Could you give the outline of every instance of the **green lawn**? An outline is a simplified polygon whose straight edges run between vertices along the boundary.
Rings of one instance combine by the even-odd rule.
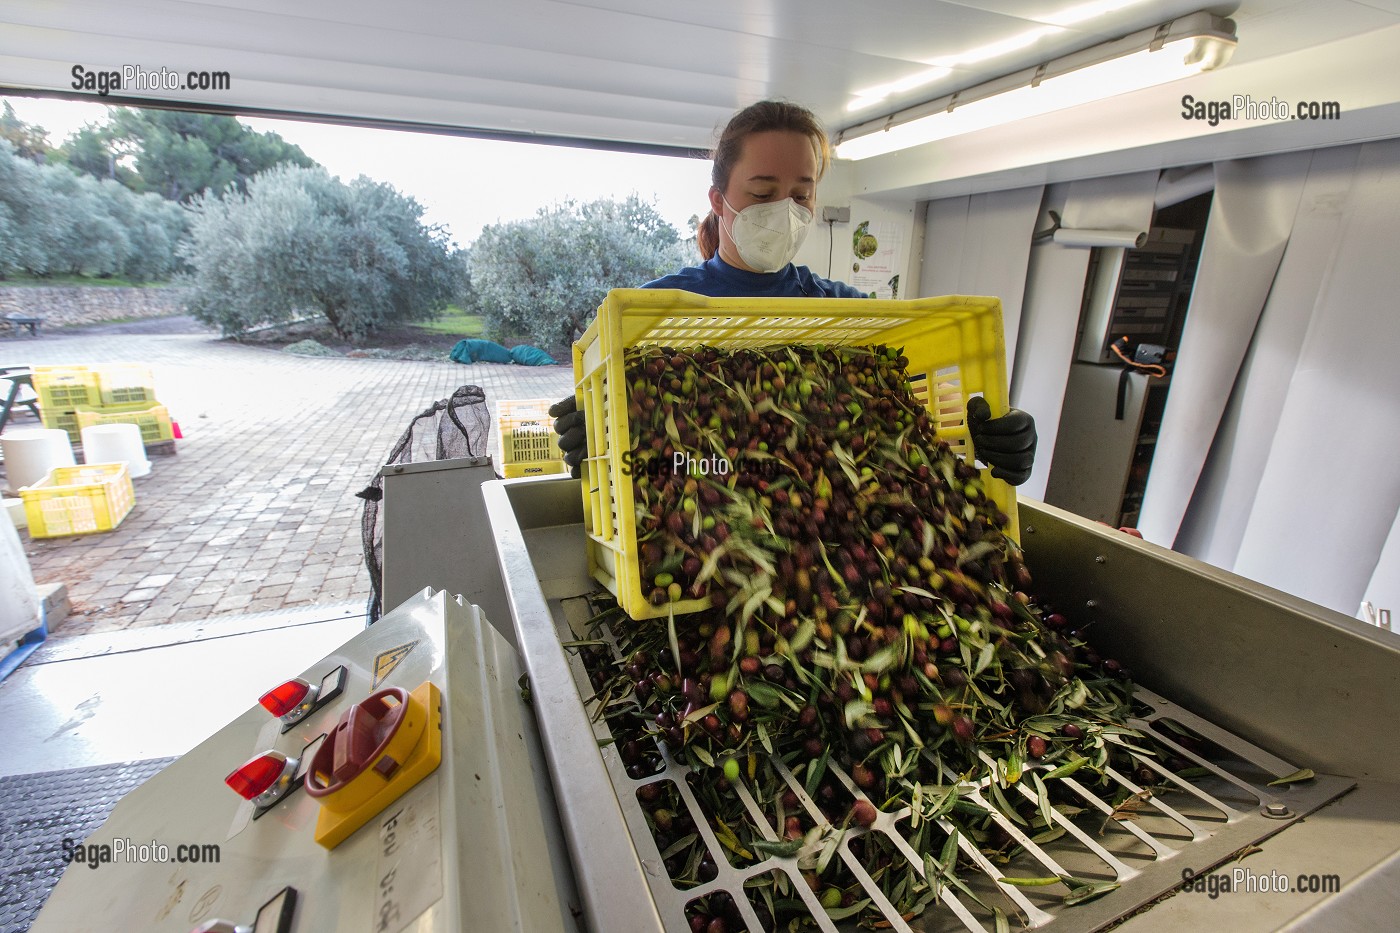
[[[430,322],[418,323],[412,326],[432,333],[454,336],[471,337],[480,337],[483,332],[483,322],[481,316],[467,313],[454,306],[449,306],[437,320]]]

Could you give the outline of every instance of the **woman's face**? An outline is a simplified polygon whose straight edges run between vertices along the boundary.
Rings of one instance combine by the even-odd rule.
[[[751,134],[743,142],[725,191],[712,187],[709,193],[711,208],[719,218],[720,256],[729,265],[749,271],[754,271],[740,259],[730,234],[735,214],[754,204],[791,198],[798,204],[814,212],[818,167],[817,155],[811,139],[802,133],[782,129]]]

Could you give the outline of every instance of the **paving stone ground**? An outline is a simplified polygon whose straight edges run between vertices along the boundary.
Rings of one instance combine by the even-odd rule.
[[[0,365],[142,363],[152,368],[157,397],[185,433],[172,456],[152,456],[152,473],[135,481],[136,508],[115,531],[87,536],[35,540],[20,532],[37,583],[66,583],[72,605],[70,616],[53,633],[66,636],[365,599],[370,591],[359,534],[363,502],[353,495],[370,483],[412,417],[464,384],[484,388],[494,424],[498,399],[561,398],[573,389],[571,366],[537,367],[305,357],[223,341],[209,333],[113,333],[102,330],[0,340]],[[35,425],[27,416],[12,423],[18,427]]]

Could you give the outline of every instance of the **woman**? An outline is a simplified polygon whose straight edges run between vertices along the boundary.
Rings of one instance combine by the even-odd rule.
[[[790,263],[812,226],[817,184],[830,163],[830,146],[825,133],[810,110],[786,102],[764,101],[741,110],[727,125],[714,152],[709,200],[711,209],[697,231],[697,241],[704,263],[643,285],[648,288],[677,288],[712,297],[818,297],[863,298],[867,295],[846,284],[816,277],[808,268]]]
[[[713,153],[712,186],[709,191],[710,211],[696,232],[703,263],[650,282],[641,287],[680,289],[711,297],[817,297],[862,298],[868,296],[844,283],[817,277],[809,268],[791,264],[813,223],[817,185],[829,164],[831,153],[828,137],[813,114],[803,107],[783,101],[761,101],[740,111],[728,122]],[[1015,408],[993,420],[986,401],[977,396],[968,402],[968,423],[978,458],[992,468],[993,475],[1017,486],[1029,477],[1037,439],[1032,416]],[[550,408],[565,461],[577,476],[586,445],[583,417],[572,396]]]

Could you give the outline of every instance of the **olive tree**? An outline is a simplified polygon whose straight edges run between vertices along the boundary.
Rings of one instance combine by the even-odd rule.
[[[186,220],[182,208],[155,195],[138,195],[116,182],[76,173],[61,165],[42,165],[20,156],[9,141],[0,140],[0,276],[23,272],[34,276],[75,275],[98,277],[122,276],[133,281],[162,280],[174,270],[176,244],[184,234]]]
[[[43,266],[46,253],[36,239],[45,216],[44,205],[39,202],[43,194],[40,165],[19,156],[11,142],[0,138],[0,277],[23,271],[31,271],[37,266]]]
[[[46,225],[48,234],[48,272],[106,278],[120,273],[132,245],[122,224],[108,210],[109,203],[100,189],[104,184],[89,176],[81,176],[65,169],[42,172],[42,180],[47,190],[49,217]],[[119,196],[131,196],[131,192],[123,190]],[[107,181],[106,186],[119,187]]]
[[[575,331],[584,328],[610,289],[637,286],[684,265],[689,258],[676,230],[649,204],[634,194],[623,200],[603,199],[582,204],[570,201],[540,209],[534,218],[486,226],[470,251],[471,286],[490,333],[496,336],[525,336],[545,347],[570,342]]]
[[[362,177],[347,185],[320,168],[279,166],[249,180],[247,193],[205,194],[191,201],[191,232],[180,253],[190,268],[188,308],[198,319],[219,327],[225,335],[239,335],[258,325],[287,322],[307,313],[322,314],[340,337],[358,342],[384,324],[431,318],[456,299],[462,289],[463,269],[444,230],[422,223],[423,207],[388,185]]]
[[[19,227],[12,209],[4,201],[0,201],[0,281],[19,268],[19,244],[18,235]]]
[[[135,194],[114,181],[105,181],[96,187],[104,212],[118,224],[125,234],[126,248],[120,266],[121,276],[132,281],[164,281],[177,271],[177,246],[186,233],[188,224],[186,212],[181,206],[154,193]]]

